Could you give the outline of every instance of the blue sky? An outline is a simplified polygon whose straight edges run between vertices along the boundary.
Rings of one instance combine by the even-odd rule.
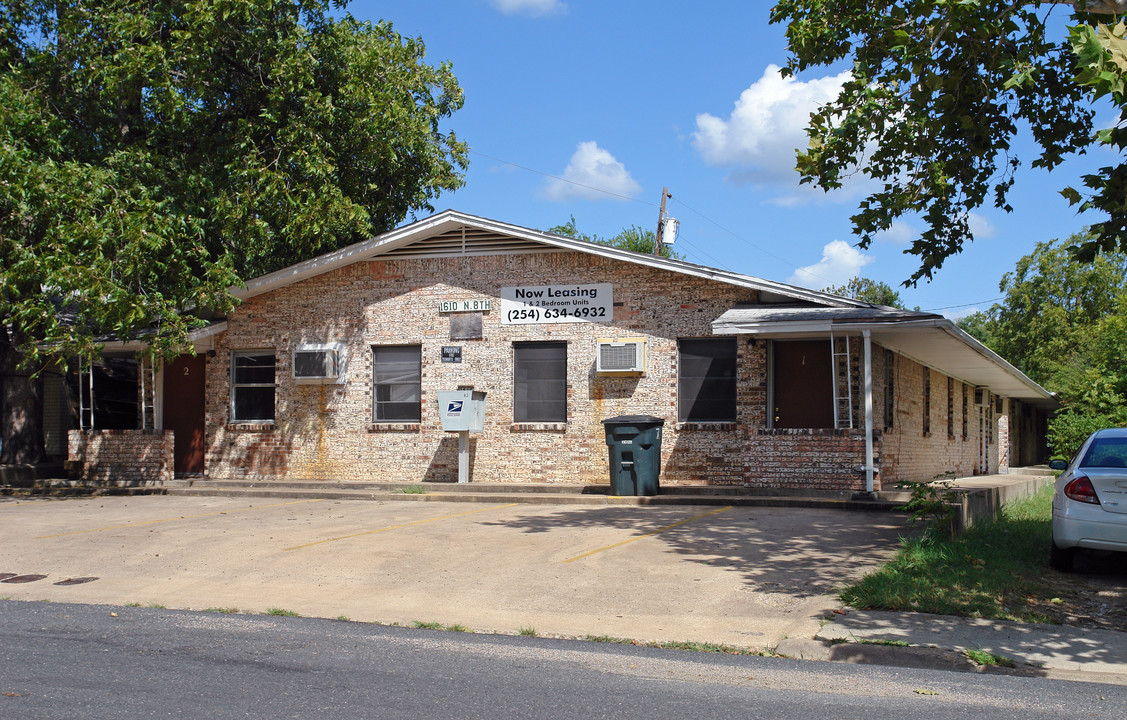
[[[445,124],[472,148],[464,189],[441,196],[435,205],[543,230],[574,217],[581,232],[609,236],[628,226],[655,227],[662,186],[673,194],[667,212],[681,222],[676,250],[696,263],[819,289],[860,275],[898,286],[918,265],[904,250],[923,226],[910,218],[862,253],[855,246],[849,221],[864,188],[858,184],[829,195],[798,185],[792,149],[806,144],[805,121],[816,102],[831,95],[843,66],[782,81],[776,69],[786,62],[784,27],[768,25],[768,2],[566,1],[562,0],[388,0],[352,3],[347,9],[360,19],[390,20],[401,34],[423,38],[430,64],[449,60],[466,94],[465,106]],[[1115,161],[1106,151],[1071,160],[1051,173],[1027,168],[1034,155],[1018,148],[1024,167],[1011,194],[1012,214],[985,207],[975,214],[976,242],[945,264],[932,282],[899,290],[906,305],[959,317],[998,299],[998,282],[1036,242],[1067,237],[1098,218],[1080,218],[1057,192],[1084,173]]]

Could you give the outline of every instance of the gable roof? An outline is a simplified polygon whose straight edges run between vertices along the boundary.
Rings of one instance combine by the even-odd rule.
[[[452,210],[447,210],[376,237],[250,280],[244,288],[232,288],[231,293],[241,299],[248,299],[354,263],[382,259],[449,257],[560,252],[578,252],[706,279],[759,291],[763,302],[804,302],[831,307],[875,307],[868,303],[683,261],[629,251],[479,217]]]

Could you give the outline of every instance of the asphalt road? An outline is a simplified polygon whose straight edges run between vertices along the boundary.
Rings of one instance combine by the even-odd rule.
[[[1127,688],[1041,679],[795,661],[769,657],[729,656],[551,639],[432,631],[320,619],[223,614],[141,608],[0,601],[0,719],[73,718],[314,718],[324,720],[343,718],[700,718],[911,718],[915,720],[971,718],[1123,718]]]

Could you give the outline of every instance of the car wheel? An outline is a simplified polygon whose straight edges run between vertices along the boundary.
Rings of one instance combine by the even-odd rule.
[[[1054,541],[1050,543],[1050,556],[1049,563],[1052,568],[1064,572],[1072,572],[1076,552],[1077,548],[1058,548]]]

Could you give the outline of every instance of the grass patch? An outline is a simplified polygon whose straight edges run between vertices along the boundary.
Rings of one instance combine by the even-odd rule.
[[[963,652],[967,657],[979,666],[995,666],[1013,668],[1017,665],[1012,659],[998,655],[979,649],[969,649]]]
[[[653,648],[742,655],[760,655],[764,653],[727,645],[704,642],[678,641],[664,641],[648,642],[603,635],[588,635],[584,638],[588,641],[616,644],[621,644]]]
[[[979,522],[957,538],[944,539],[934,533],[903,540],[899,552],[890,562],[839,592],[842,601],[855,608],[908,611],[1033,622],[1047,622],[1051,619],[1037,609],[1060,592],[1045,577],[1048,567],[1048,548],[1051,541],[1051,511],[1052,485],[1030,497],[1007,505],[996,520]]]
[[[123,605],[126,607],[141,607],[142,605],[141,603],[137,602],[130,602]]]
[[[166,609],[166,606],[162,604],[158,603],[149,603],[146,607],[153,609]]]
[[[466,626],[458,624],[446,626],[444,629],[448,631],[455,632],[471,633],[474,631],[472,629]]]
[[[232,607],[212,607],[211,608],[207,608],[203,611],[208,612],[224,614],[235,614],[239,613],[239,609]]]
[[[351,621],[349,617],[344,615],[340,615],[335,618],[339,621],[349,622]]]
[[[518,629],[518,635],[523,636],[537,637],[537,632],[534,627],[528,626],[523,626]]]
[[[402,494],[425,494],[426,492],[425,488],[421,485],[409,485],[398,490],[395,492]]]
[[[411,622],[411,627],[415,628],[424,629],[440,630],[443,629],[442,624],[437,622],[425,622],[416,620]]]
[[[278,608],[268,608],[266,614],[275,616],[296,617],[300,617],[299,613],[289,610]]]

